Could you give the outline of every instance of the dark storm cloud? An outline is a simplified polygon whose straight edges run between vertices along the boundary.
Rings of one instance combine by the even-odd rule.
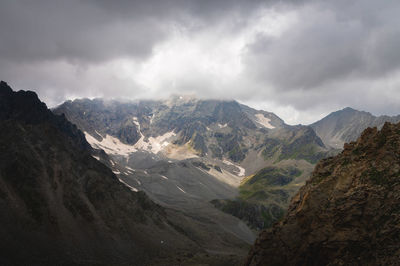
[[[91,62],[108,60],[113,58],[127,56],[143,58],[150,55],[155,44],[165,39],[174,23],[178,23],[182,26],[197,28],[224,18],[230,12],[238,11],[241,15],[246,16],[257,6],[259,1],[233,1],[157,0],[135,1],[122,0],[118,1],[87,0],[89,1],[72,0],[66,1],[56,0],[25,1],[21,0],[6,0],[1,2],[0,15],[0,31],[2,35],[0,42],[0,59],[20,61],[37,60],[51,60],[60,59],[72,61]]]
[[[48,60],[62,59],[74,61],[100,61],[120,56],[144,57],[150,54],[153,45],[164,38],[166,33],[163,25],[151,17],[147,17],[139,12],[134,13],[131,18],[120,18],[112,15],[108,10],[100,8],[87,1],[57,1],[52,0],[44,1],[24,1],[14,0],[12,1],[2,1],[0,11],[0,30],[2,34],[0,41],[0,57],[11,61]]]

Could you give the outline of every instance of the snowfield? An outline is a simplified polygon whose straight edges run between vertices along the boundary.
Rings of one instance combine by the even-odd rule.
[[[260,113],[261,114],[257,114],[255,115],[256,119],[256,122],[262,126],[266,128],[272,129],[276,128],[270,124],[270,119],[265,117],[264,115]]]
[[[105,152],[109,154],[126,156],[139,150],[147,151],[156,154],[161,151],[171,143],[168,140],[176,135],[174,132],[168,132],[163,135],[156,137],[150,137],[146,142],[144,136],[141,132],[141,138],[133,145],[123,144],[119,139],[109,135],[104,136],[102,140],[103,141],[99,141],[92,136],[88,133],[84,132],[86,139],[93,148],[99,148],[105,150]]]

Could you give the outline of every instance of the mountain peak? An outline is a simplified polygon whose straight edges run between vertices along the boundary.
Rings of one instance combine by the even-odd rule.
[[[311,125],[311,126],[326,145],[336,149],[342,148],[344,143],[356,140],[360,135],[363,130],[369,127],[374,127],[381,128],[386,121],[395,123],[400,121],[400,116],[395,117],[383,116],[377,117],[368,112],[356,110],[350,107],[345,108],[331,113],[325,117]]]
[[[355,109],[350,107],[346,107],[344,108],[340,111],[349,112],[355,112],[359,111]]]
[[[0,81],[0,94],[11,93],[12,91],[11,87],[7,84],[8,83],[4,81]]]

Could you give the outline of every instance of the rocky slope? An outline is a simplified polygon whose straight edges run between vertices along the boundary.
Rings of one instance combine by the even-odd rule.
[[[104,152],[93,150],[86,140],[84,134],[62,116],[55,115],[40,101],[35,93],[27,91],[14,92],[5,82],[0,82],[0,240],[0,265],[156,265],[206,263],[219,265],[227,262],[231,265],[237,263],[246,247],[245,242],[221,229],[214,236],[214,241],[210,244],[209,229],[220,227],[212,221],[199,222],[186,214],[159,206],[152,201],[142,192],[131,192],[132,188],[120,182],[114,173],[106,166],[94,158],[91,154],[96,154],[104,160],[110,160]],[[239,256],[208,255],[204,246],[218,252],[223,247]]]
[[[355,141],[361,134],[363,130],[369,127],[376,127],[379,129],[383,126],[385,122],[390,122],[395,123],[400,121],[400,116],[379,116],[377,117],[368,112],[360,111],[348,107],[341,110],[337,111],[330,114],[324,118],[310,125],[327,146],[337,149],[342,149],[344,143],[346,142]]]
[[[262,232],[250,252],[246,265],[398,265],[400,256],[400,246],[399,242],[400,232],[400,131],[400,124],[385,123],[380,132],[375,128],[367,128],[358,140],[345,145],[343,152],[335,157],[324,159],[318,163],[311,177],[292,200],[288,212],[282,220],[270,229]]]

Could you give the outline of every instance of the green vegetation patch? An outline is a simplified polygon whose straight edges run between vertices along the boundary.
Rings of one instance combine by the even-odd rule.
[[[247,182],[243,185],[252,185],[258,182],[270,186],[281,186],[285,185],[289,183],[297,177],[299,177],[303,172],[297,168],[293,167],[285,168],[271,167],[267,167],[262,169],[258,172],[251,178],[247,180]]]

